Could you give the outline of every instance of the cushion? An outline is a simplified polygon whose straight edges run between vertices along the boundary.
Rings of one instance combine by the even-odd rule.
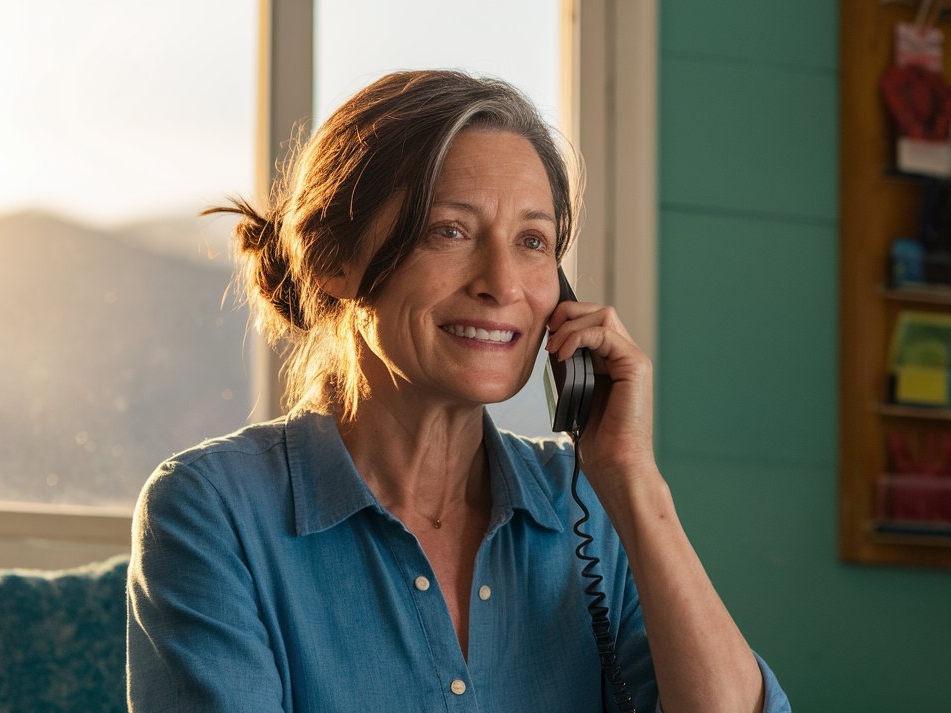
[[[73,569],[52,571],[24,570],[0,570],[0,713],[122,713],[126,711],[124,683],[126,607],[125,593],[128,556],[119,556],[108,560]]]

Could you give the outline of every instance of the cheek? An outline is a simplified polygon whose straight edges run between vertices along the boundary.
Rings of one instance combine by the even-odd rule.
[[[541,281],[530,288],[532,310],[534,315],[533,322],[534,327],[531,342],[541,344],[547,333],[547,326],[551,316],[559,302],[559,289],[557,281],[549,278]]]
[[[560,292],[557,274],[553,271],[551,275],[547,275],[539,281],[532,291],[538,310],[544,313],[545,323],[560,302]]]

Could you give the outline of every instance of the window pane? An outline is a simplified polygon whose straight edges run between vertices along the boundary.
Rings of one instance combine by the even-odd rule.
[[[549,0],[462,0],[450,3],[440,0],[320,0],[317,5],[315,92],[318,116],[322,118],[358,89],[386,72],[401,69],[452,68],[501,77],[528,93],[549,121],[556,126],[559,119],[560,53],[560,2]]]
[[[470,0],[448,3],[443,0],[320,0],[317,6],[315,89],[317,118],[322,119],[355,91],[390,70],[429,68],[452,68],[504,78],[527,93],[554,127],[559,122],[560,52],[560,3],[549,0]],[[491,407],[497,424],[532,436],[551,433],[539,362],[526,388],[511,402]]]
[[[174,451],[241,425],[252,407],[243,310],[236,308],[230,283],[229,219],[198,219],[197,212],[235,192],[251,195],[253,184],[257,4],[255,0],[167,0],[161,3],[128,3],[115,0],[63,3],[48,0],[17,4],[0,23],[0,247],[0,298],[5,308],[0,377],[0,500],[91,505],[131,505],[152,468]]]

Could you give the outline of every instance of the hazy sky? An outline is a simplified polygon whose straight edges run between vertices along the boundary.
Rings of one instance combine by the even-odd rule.
[[[53,0],[0,0],[0,97],[0,208],[36,203],[85,217],[112,220],[140,213],[182,209],[196,201],[208,203],[211,186],[234,185],[235,190],[250,184],[252,152],[245,148],[253,139],[255,0],[167,0],[144,3],[119,0],[85,0],[78,4]]]
[[[251,193],[253,169],[257,0],[164,0],[155,3],[126,0],[87,0],[77,3],[54,0],[0,0],[0,213],[27,207],[46,207],[90,221],[110,223],[166,213],[191,214],[231,193]],[[471,0],[463,3],[440,0],[317,0],[317,113],[321,116],[359,87],[389,69],[447,65],[505,77],[530,93],[552,122],[557,121],[558,0]]]

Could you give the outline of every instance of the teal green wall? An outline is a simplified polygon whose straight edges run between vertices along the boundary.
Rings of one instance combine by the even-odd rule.
[[[836,556],[837,364],[837,4],[830,0],[767,3],[760,0],[662,0],[660,33],[659,270],[658,356],[656,361],[658,458],[675,494],[682,519],[718,589],[753,646],[765,656],[781,678],[796,711],[815,713],[913,711],[943,713],[951,712],[951,572],[844,565]]]

